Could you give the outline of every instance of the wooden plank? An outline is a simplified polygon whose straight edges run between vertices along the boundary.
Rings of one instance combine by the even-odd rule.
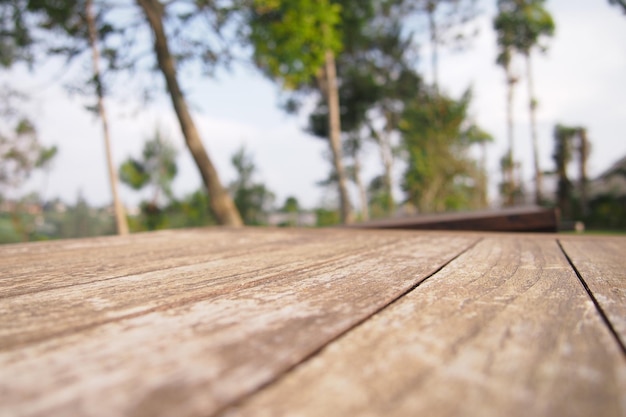
[[[391,234],[378,235],[373,239],[366,239],[373,233],[318,233],[314,231],[294,235],[301,238],[265,244],[255,249],[248,247],[239,250],[235,241],[231,251],[226,250],[222,256],[211,254],[194,258],[198,263],[137,274],[123,274],[112,279],[102,279],[90,275],[87,283],[65,285],[66,266],[58,263],[57,275],[61,277],[60,284],[42,274],[45,284],[39,291],[6,298],[0,307],[0,322],[5,324],[0,329],[0,350],[7,349],[127,317],[190,302],[239,289],[252,287],[277,276],[293,273],[304,268],[333,268],[360,262],[373,252],[388,250],[402,243],[405,234]],[[185,242],[197,247],[209,247],[216,236],[205,235],[203,239]],[[87,270],[97,270],[103,262],[98,256],[87,259]],[[161,266],[170,263],[166,257],[147,261]],[[83,272],[79,269],[73,274],[80,279]],[[178,243],[171,252],[175,257]]]
[[[452,416],[465,415],[490,416],[626,416],[626,362],[615,341],[554,240],[519,238],[514,240],[489,238],[481,242],[399,301],[332,344],[311,360],[298,367],[279,381],[224,413],[228,416]]]
[[[620,237],[586,238],[567,237],[560,239],[561,245],[575,267],[579,272],[591,292],[606,315],[620,339],[622,346],[626,346],[626,238]]]
[[[149,233],[113,238],[78,239],[40,244],[33,244],[31,253],[28,244],[9,245],[0,249],[0,298],[110,279],[122,276],[160,270],[210,261],[256,250],[271,250],[271,244],[300,244],[303,239],[315,239],[316,233],[311,233],[309,237],[284,230],[276,230],[271,233],[260,233],[256,229],[235,230],[213,228],[203,229]]]
[[[149,415],[208,416],[246,394],[256,390],[400,296],[476,241],[475,237],[459,237],[396,232],[380,233],[345,231],[334,231],[330,234],[350,235],[356,245],[366,240],[368,247],[331,262],[309,260],[298,269],[280,272],[257,281],[254,286],[241,286],[237,268],[262,263],[267,254],[241,256],[233,269],[204,268],[205,284],[220,289],[195,300],[185,300],[133,316],[13,348],[0,352],[0,407],[11,414],[25,416],[74,416]],[[112,292],[106,301],[114,302],[127,296],[139,297],[158,281],[153,280],[147,285],[140,285],[116,295]],[[188,274],[171,275],[166,270],[159,278],[169,283],[170,289],[185,284]],[[280,262],[297,262],[289,257],[303,255],[286,249]],[[71,309],[77,308],[60,299],[59,304]],[[197,293],[200,289],[188,288],[189,293]],[[1,323],[5,326],[10,316],[6,316]]]
[[[348,226],[354,228],[377,229],[441,230],[476,231],[523,232],[545,232],[552,233],[558,231],[558,215],[556,209],[550,209],[535,207],[522,207],[493,210],[419,215],[408,217],[369,221],[371,222],[358,223]]]

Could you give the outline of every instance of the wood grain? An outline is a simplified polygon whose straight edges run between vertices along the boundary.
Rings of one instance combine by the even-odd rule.
[[[153,233],[145,233],[114,238],[110,237],[39,243],[34,243],[31,251],[27,244],[0,246],[0,298],[110,279],[126,275],[137,274],[199,263],[261,250],[272,250],[271,245],[299,244],[303,241],[315,239],[324,233],[314,232],[307,235],[295,234],[287,229],[264,233],[256,229],[235,230],[214,228],[177,231],[164,231]]]
[[[626,361],[554,239],[504,238],[487,238],[403,298],[327,347],[318,355],[264,390],[224,412],[224,416],[468,416],[626,416]]]
[[[580,239],[572,238],[563,238],[560,242],[567,255],[580,274],[614,328],[620,339],[623,346],[626,346],[626,238],[612,237],[603,239],[593,238]]]
[[[239,249],[237,244],[231,242],[233,248],[224,254],[197,256],[195,264],[152,271],[144,273],[118,276],[113,279],[95,279],[82,284],[57,287],[54,279],[46,282],[48,289],[8,298],[0,305],[0,322],[7,323],[0,328],[0,351],[82,329],[159,309],[163,309],[258,285],[265,280],[296,273],[303,269],[339,268],[359,263],[375,252],[393,251],[396,246],[402,243],[403,234],[399,235],[380,234],[371,239],[366,238],[373,233],[318,234],[314,232],[304,234],[298,239],[289,239],[275,243],[263,243],[254,251],[248,247]],[[194,246],[208,247],[216,237],[210,235],[192,242]],[[91,257],[91,265],[99,265],[104,261],[99,257]],[[167,259],[161,256],[153,263],[167,263]],[[174,247],[171,252],[176,256],[178,247]],[[64,265],[59,270],[66,270]]]
[[[253,251],[231,258],[205,263],[22,295],[1,300],[5,313],[0,321],[4,333],[0,340],[5,349],[0,355],[0,411],[9,410],[12,415],[37,416],[108,416],[115,415],[138,416],[147,415],[208,416],[248,393],[253,392],[397,298],[477,241],[477,237],[391,232],[333,231],[321,233],[301,230],[302,244],[285,241],[284,247],[257,254]],[[42,339],[32,339],[39,334],[47,335]],[[99,323],[102,317],[112,320]]]

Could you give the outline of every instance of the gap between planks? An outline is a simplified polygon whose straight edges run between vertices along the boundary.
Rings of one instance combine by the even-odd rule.
[[[617,344],[620,348],[623,354],[626,356],[626,348],[612,322],[594,294],[571,258],[563,246],[561,240],[557,238],[557,243],[563,254],[575,273],[580,283],[595,306],[604,323],[614,338]]]
[[[367,316],[356,322],[351,326],[328,341],[309,354],[305,356],[299,361],[275,375],[274,379],[268,381],[257,387],[257,389],[242,396],[233,402],[225,404],[210,415],[218,416],[221,415],[226,411],[243,403],[248,399],[272,385],[296,369],[304,365],[312,359],[323,352],[329,346],[345,337],[371,319],[397,303],[424,283],[429,279],[437,274],[460,257],[478,245],[484,238],[481,237],[468,245],[468,246],[421,280],[389,302]]]

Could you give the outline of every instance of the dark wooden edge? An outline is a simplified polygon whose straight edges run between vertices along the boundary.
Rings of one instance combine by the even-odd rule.
[[[543,232],[554,233],[558,231],[559,215],[557,208],[523,207],[496,210],[435,214],[373,221],[353,224],[343,227],[369,229],[401,229],[434,230],[483,231],[520,232]]]

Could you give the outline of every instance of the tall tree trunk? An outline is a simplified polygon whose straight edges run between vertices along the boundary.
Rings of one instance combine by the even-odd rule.
[[[579,138],[580,142],[579,147],[579,170],[580,168],[579,176],[580,198],[580,208],[582,216],[586,216],[588,212],[588,191],[587,162],[589,154],[589,147],[586,128],[579,128]]]
[[[350,201],[347,188],[347,181],[342,159],[341,142],[341,130],[340,117],[339,98],[334,53],[328,49],[325,56],[324,79],[322,85],[325,89],[325,94],[327,102],[329,117],[329,136],[334,166],[337,174],[338,182],[338,188],[340,200],[340,215],[342,223],[347,224],[352,222],[352,213]]]
[[[120,235],[127,235],[129,231],[126,215],[118,193],[118,179],[116,170],[114,166],[112,158],[111,143],[107,115],[104,102],[104,93],[100,75],[99,60],[99,52],[97,40],[97,35],[92,0],[87,0],[85,4],[90,47],[92,51],[92,56],[94,76],[94,80],[96,85],[97,101],[97,107],[102,122],[104,137],[107,164],[115,214],[117,233]]]
[[[535,203],[539,205],[542,201],[542,173],[539,166],[538,143],[536,125],[536,101],[534,97],[534,90],[532,73],[531,58],[530,53],[525,53],[529,99],[529,105],[531,128],[531,133],[533,156],[533,162],[535,178]]]
[[[506,106],[507,128],[508,152],[508,164],[506,168],[506,174],[507,178],[505,183],[506,191],[506,206],[513,206],[515,203],[516,182],[514,176],[514,128],[513,107],[514,91],[516,80],[511,71],[510,64],[505,64],[505,69],[507,88]]]
[[[483,142],[480,144],[481,148],[481,160],[479,176],[479,208],[486,208],[488,205],[488,180],[487,157],[487,142]]]
[[[435,13],[437,5],[435,1],[429,1],[427,5],[427,12],[428,16],[429,24],[431,47],[431,61],[433,76],[433,85],[435,89],[435,93],[438,94],[438,49],[439,43],[437,27],[435,19]]]
[[[167,39],[163,25],[163,16],[164,12],[163,5],[157,0],[136,0],[137,4],[141,7],[153,32],[154,40],[154,49],[159,67],[164,76],[166,83],[183,135],[209,193],[211,209],[219,224],[238,227],[243,225],[241,217],[231,197],[223,187],[216,169],[208,155],[190,113],[183,94],[178,82],[174,61],[170,53]]]

